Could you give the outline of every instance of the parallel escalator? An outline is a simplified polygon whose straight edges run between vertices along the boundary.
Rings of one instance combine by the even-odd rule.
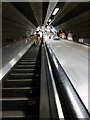
[[[20,60],[14,67],[11,71],[3,81],[2,96],[2,120],[38,120],[39,118],[39,111],[40,93],[40,54],[41,52],[39,47],[33,45],[28,51]]]

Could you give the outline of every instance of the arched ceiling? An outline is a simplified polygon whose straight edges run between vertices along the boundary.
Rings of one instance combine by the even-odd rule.
[[[60,4],[62,3],[58,3],[59,5],[57,6],[61,9],[60,10],[56,16],[55,17],[52,23],[52,25],[57,26],[75,17],[81,14],[86,11],[88,11],[89,7],[89,6],[88,2],[69,2],[68,4],[68,2],[63,5],[65,6],[62,6],[62,9]]]
[[[36,27],[45,23],[45,25],[48,21],[50,17],[52,19],[52,23],[51,24],[56,27],[56,26],[60,26],[68,21],[73,18],[89,10],[89,4],[86,2],[80,3],[82,2],[57,2],[59,3],[55,2],[3,2],[2,5],[2,22],[3,38],[4,40],[8,39],[12,39],[18,37],[25,36],[27,31],[32,31],[32,29],[36,29]],[[59,7],[59,12],[54,16],[51,15],[56,7]],[[44,22],[46,21],[46,23]],[[67,27],[67,24],[66,25]]]
[[[27,19],[33,23],[36,27],[43,24],[44,22],[44,21],[46,14],[48,6],[49,3],[47,2],[12,2],[11,4],[24,15]]]

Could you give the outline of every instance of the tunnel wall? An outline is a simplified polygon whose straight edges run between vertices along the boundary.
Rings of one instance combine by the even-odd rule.
[[[2,2],[0,2],[0,48],[2,45]]]
[[[20,40],[16,42],[3,47],[2,50],[2,66],[0,68],[4,67],[5,65],[15,57],[23,50],[24,50],[24,48],[30,44],[31,44],[31,41],[32,43],[34,39],[33,36],[27,39],[26,38],[22,40]]]
[[[76,41],[78,41],[79,38],[90,39],[90,33],[89,35],[90,30],[89,25],[88,25],[90,21],[89,15],[90,13],[90,11],[86,11],[88,12],[85,12],[77,16],[72,19],[69,20],[62,24],[58,26],[55,27],[59,30],[62,29],[60,30],[65,30],[66,33],[68,33],[68,31],[71,31],[73,34]]]
[[[0,69],[2,66],[2,48],[1,50],[2,42],[2,2],[0,2]],[[1,93],[0,91],[0,95],[2,95]],[[0,106],[2,107],[1,103]],[[0,96],[0,97],[1,97],[2,96]]]
[[[6,2],[8,3],[2,3],[2,45],[4,46],[11,43],[16,42],[16,41],[21,39],[29,35],[28,33],[30,33],[34,28],[35,30],[35,26],[22,14],[10,3]]]

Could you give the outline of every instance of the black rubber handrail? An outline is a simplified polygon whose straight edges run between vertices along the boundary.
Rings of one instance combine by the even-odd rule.
[[[39,114],[40,120],[59,120],[56,104],[53,90],[52,82],[50,73],[51,71],[49,69],[48,63],[48,59],[46,53],[45,47],[43,43],[42,42],[41,49],[41,74],[40,89],[40,116]]]
[[[88,111],[80,98],[74,87],[70,81],[68,77],[60,64],[52,50],[48,44],[45,44],[47,49],[50,61],[52,68],[52,69],[54,76],[57,89],[59,96],[59,97],[61,104],[63,112],[65,119],[66,120],[74,120],[74,119],[76,120],[80,118],[83,118],[83,120],[90,120],[90,115]]]

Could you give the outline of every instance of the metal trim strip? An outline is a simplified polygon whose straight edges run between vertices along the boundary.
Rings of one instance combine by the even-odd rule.
[[[25,47],[23,51],[22,51],[15,57],[7,64],[0,70],[0,82],[2,79],[12,68],[20,59],[27,51],[32,45],[33,45],[34,41],[32,42],[27,46]]]

